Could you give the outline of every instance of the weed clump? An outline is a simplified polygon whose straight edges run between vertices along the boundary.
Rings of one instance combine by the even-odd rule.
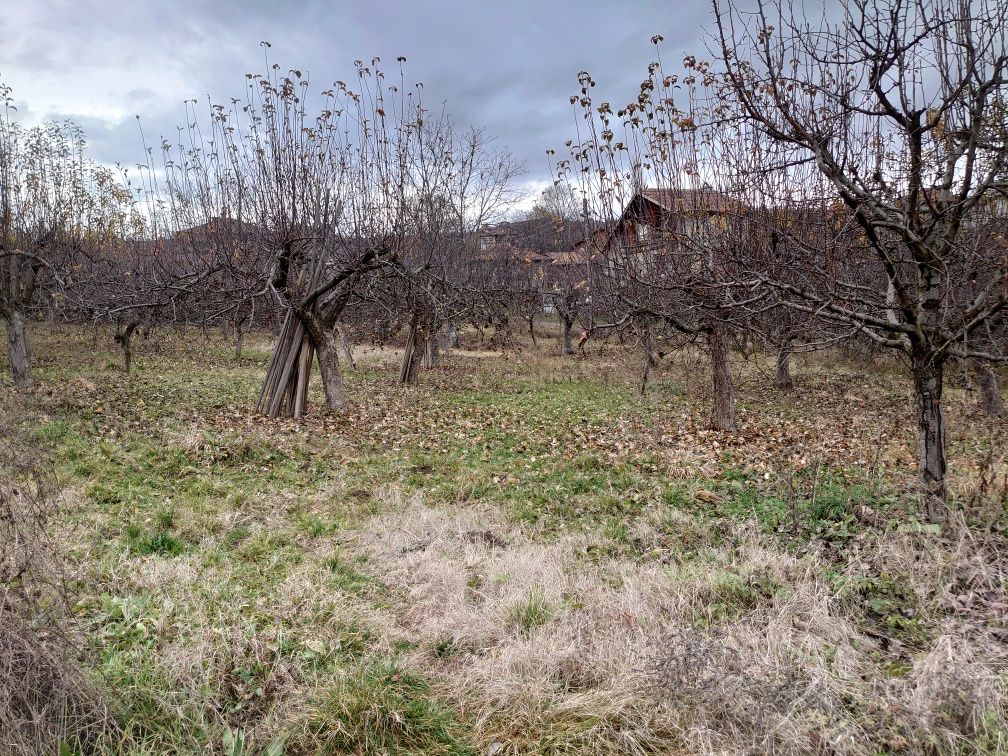
[[[508,627],[521,633],[527,633],[538,627],[546,624],[554,615],[554,609],[547,599],[543,590],[539,587],[533,587],[526,597],[517,602],[510,607],[507,614],[507,623]]]
[[[450,710],[433,697],[425,680],[391,663],[374,662],[351,668],[336,685],[313,703],[307,726],[311,742],[322,753],[351,753],[374,754],[388,753],[469,754],[477,753],[463,739],[461,728]]]
[[[35,756],[42,753],[91,753],[100,742],[115,736],[117,728],[105,693],[86,676],[80,661],[79,643],[68,620],[68,582],[53,532],[52,519],[57,505],[53,482],[37,461],[37,453],[18,441],[15,434],[0,443],[0,734],[0,750],[11,756]]]

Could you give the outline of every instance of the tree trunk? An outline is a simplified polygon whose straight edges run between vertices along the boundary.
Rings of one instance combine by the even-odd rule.
[[[532,341],[533,347],[537,347],[537,343],[535,331],[535,314],[533,313],[527,317],[529,331]]]
[[[341,326],[337,324],[336,327],[336,331],[340,346],[347,364],[350,370],[356,370],[356,363],[348,340],[345,332]]]
[[[315,344],[326,402],[327,409],[341,413],[346,412],[348,407],[346,392],[339,361],[337,343],[332,339],[324,339]]]
[[[240,360],[242,355],[243,342],[244,336],[244,328],[239,324],[236,328],[235,332],[234,355],[235,360]]]
[[[446,324],[438,331],[438,348],[440,353],[446,355],[450,355],[451,351],[457,347],[457,330],[454,324]]]
[[[122,350],[123,368],[125,373],[129,374],[131,370],[132,358],[132,336],[134,332],[141,323],[131,322],[124,326],[122,330],[118,331],[115,336],[115,340],[120,346]]]
[[[1003,417],[1005,413],[1005,407],[1000,393],[996,374],[989,364],[977,362],[976,367],[976,373],[982,396],[982,406],[988,417],[995,418]]]
[[[427,340],[427,348],[423,352],[423,366],[428,370],[437,367],[438,354],[437,351],[437,339],[431,338]]]
[[[776,375],[774,384],[776,388],[786,390],[792,389],[793,385],[790,369],[791,347],[791,342],[786,342],[781,345],[777,354],[776,365]]]
[[[733,431],[737,430],[734,403],[734,390],[731,376],[729,356],[724,336],[719,327],[715,326],[708,331],[707,336],[710,358],[712,382],[712,403],[711,426],[713,430],[728,431]]]
[[[922,505],[925,516],[930,522],[942,522],[947,514],[947,491],[945,481],[946,468],[944,423],[942,407],[943,373],[943,362],[927,354],[913,355],[912,367],[920,441],[918,460]]]
[[[427,336],[418,316],[414,316],[403,357],[400,373],[400,383],[404,385],[410,385],[416,382],[420,364],[426,350]]]
[[[7,348],[13,381],[15,388],[22,389],[30,387],[33,382],[30,369],[30,347],[26,321],[24,313],[14,310],[6,319]]]
[[[562,355],[570,355],[574,354],[571,332],[575,318],[562,314],[561,313],[562,337]]]
[[[643,353],[643,362],[641,390],[641,396],[645,394],[651,371],[657,364],[657,358],[655,352],[655,342],[654,331],[650,319],[645,319],[642,323],[640,329],[640,341]]]
[[[429,333],[426,343],[426,347],[423,358],[424,366],[429,369],[437,367],[440,359],[439,342],[440,334],[435,331]]]

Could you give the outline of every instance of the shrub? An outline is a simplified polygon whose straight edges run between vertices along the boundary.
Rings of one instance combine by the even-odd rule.
[[[0,750],[11,756],[33,756],[44,753],[85,753],[93,751],[101,740],[115,734],[116,727],[103,691],[86,676],[80,664],[79,649],[67,619],[68,598],[64,570],[53,535],[51,522],[56,502],[53,484],[37,461],[37,452],[8,432],[0,447],[0,636]]]

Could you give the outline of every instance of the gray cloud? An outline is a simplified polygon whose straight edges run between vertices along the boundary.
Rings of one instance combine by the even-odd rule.
[[[654,53],[649,37],[658,32],[664,36],[663,54],[675,61],[682,52],[703,50],[701,29],[711,21],[707,2],[674,5],[662,0],[627,2],[578,2],[574,0],[448,0],[354,3],[302,0],[295,2],[185,0],[163,3],[126,3],[97,0],[44,0],[7,11],[0,23],[0,75],[13,87],[23,115],[75,119],[86,131],[96,160],[130,165],[144,159],[134,115],[141,114],[149,144],[174,133],[174,124],[184,123],[183,99],[209,97],[223,101],[244,91],[244,73],[263,69],[262,39],[271,41],[270,57],[282,66],[306,69],[319,90],[336,79],[350,79],[353,60],[379,56],[391,67],[398,55],[408,56],[407,77],[424,83],[427,101],[444,101],[457,121],[481,125],[528,164],[530,182],[548,179],[545,149],[560,147],[575,131],[568,96],[577,91],[576,74],[585,68],[599,81],[597,98],[621,103],[634,96]]]

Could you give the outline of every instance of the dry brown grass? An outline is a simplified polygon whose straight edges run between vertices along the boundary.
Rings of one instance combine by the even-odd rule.
[[[90,753],[98,743],[115,737],[116,727],[105,693],[84,675],[72,648],[53,626],[44,630],[5,610],[0,619],[0,751],[11,756],[32,756],[56,752],[60,744],[65,744],[73,752]]]
[[[80,639],[66,617],[69,606],[67,580],[59,541],[51,525],[57,504],[52,480],[44,474],[35,449],[18,437],[7,413],[0,425],[6,432],[0,444],[0,752],[14,756],[31,756],[55,752],[62,745],[74,752],[89,753],[102,741],[114,736],[117,729],[105,693],[86,676],[80,663]]]
[[[725,536],[730,548],[707,548],[699,561],[667,566],[625,558],[585,559],[591,536],[562,536],[552,543],[538,543],[491,510],[433,510],[418,500],[390,506],[395,513],[375,517],[354,541],[389,584],[400,586],[403,596],[389,632],[408,635],[419,642],[411,662],[440,681],[439,688],[475,723],[483,741],[501,743],[505,752],[568,750],[593,753],[745,752],[870,754],[882,751],[998,751],[1008,745],[986,729],[996,716],[1005,717],[1007,657],[1003,626],[1005,562],[1003,544],[977,544],[964,527],[942,542],[904,534],[862,542],[844,580],[825,580],[826,566],[816,553],[796,558],[755,528],[739,523]],[[968,585],[985,596],[991,614],[970,610],[942,621],[916,655],[885,647],[859,620],[844,584],[857,578],[859,560],[870,570],[912,569],[915,587],[928,602],[935,586]],[[515,623],[516,608],[541,603],[525,624]],[[897,660],[910,666],[904,675],[886,671]],[[723,606],[724,612],[712,617],[711,606]]]
[[[971,394],[958,385],[948,390],[951,486],[967,517],[936,533],[913,520],[913,425],[906,380],[886,365],[829,364],[826,355],[803,359],[793,393],[768,392],[767,365],[737,364],[740,434],[708,431],[705,365],[690,348],[657,370],[647,396],[638,396],[637,356],[630,346],[589,344],[589,358],[559,359],[548,342],[505,355],[480,350],[475,338],[407,391],[395,382],[399,350],[358,348],[359,371],[347,381],[354,411],[346,418],[324,417],[316,408],[304,422],[266,422],[250,413],[269,339],[249,339],[245,359],[235,363],[227,343],[209,355],[182,338],[160,350],[140,348],[133,375],[120,374],[116,355],[80,350],[80,335],[68,332],[43,348],[64,356],[43,370],[29,421],[56,443],[70,501],[62,521],[90,595],[77,609],[106,652],[95,666],[114,678],[121,699],[136,702],[123,724],[149,752],[220,752],[225,734],[239,732],[255,754],[280,737],[290,753],[923,753],[1005,752],[1007,613],[1003,498],[1007,426],[983,422]],[[804,509],[792,518],[782,503],[789,472]],[[815,491],[835,498],[834,511],[812,517]]]

